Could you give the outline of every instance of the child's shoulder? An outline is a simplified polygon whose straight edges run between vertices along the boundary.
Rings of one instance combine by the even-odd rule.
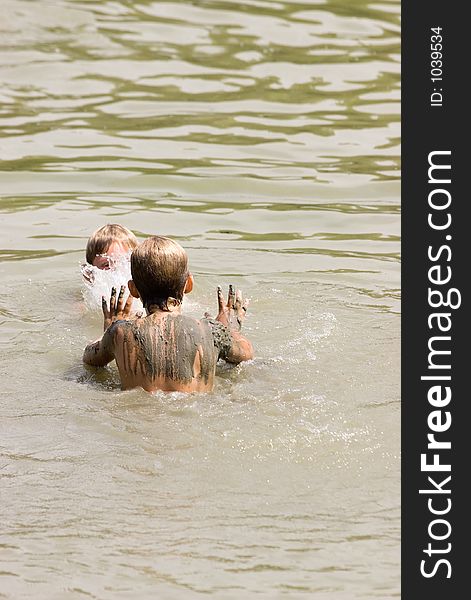
[[[130,320],[120,319],[113,322],[108,328],[105,332],[106,335],[114,339],[126,337],[135,329],[135,320]]]
[[[193,332],[197,332],[205,334],[210,334],[210,327],[206,318],[199,319],[192,316],[181,314],[173,315],[168,322],[173,322],[175,327],[176,327],[180,330],[184,330],[189,333]]]
[[[205,317],[198,319],[187,315],[179,314],[172,319],[175,332],[178,335],[182,334],[193,339],[193,341],[198,343],[202,340],[208,341],[217,348],[223,348],[230,347],[232,343],[232,339],[229,329],[224,325],[218,321],[209,317]]]

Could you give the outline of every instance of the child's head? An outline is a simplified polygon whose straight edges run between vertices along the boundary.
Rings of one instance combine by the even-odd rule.
[[[174,299],[179,305],[182,301],[184,293],[190,292],[193,286],[193,279],[188,269],[188,257],[184,249],[176,242],[166,237],[156,236],[147,239],[143,242],[131,253],[131,269],[132,281],[128,283],[131,293],[137,297],[136,292],[140,297],[144,306],[156,305],[163,310],[168,309],[168,298]]]
[[[100,269],[110,269],[109,257],[113,256],[117,257],[125,255],[131,252],[138,246],[138,242],[134,234],[127,228],[118,224],[107,224],[96,230],[91,236],[88,241],[86,249],[86,262]]]

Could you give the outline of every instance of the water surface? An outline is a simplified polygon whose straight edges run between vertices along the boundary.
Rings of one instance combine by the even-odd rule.
[[[2,382],[0,460],[2,524],[0,535],[0,597],[16,599],[117,599],[256,598],[380,599],[399,597],[399,250],[399,2],[261,0],[180,2],[55,0],[3,0],[0,27],[0,182]],[[195,395],[122,392],[113,366],[97,374],[81,366],[82,347],[101,333],[100,314],[83,303],[79,269],[88,235],[105,222],[121,222],[142,238],[155,233],[175,237],[188,251],[196,285],[185,307],[193,315],[216,310],[216,285],[234,283],[252,299],[245,330],[256,346],[256,360],[235,368],[220,366],[214,394]]]

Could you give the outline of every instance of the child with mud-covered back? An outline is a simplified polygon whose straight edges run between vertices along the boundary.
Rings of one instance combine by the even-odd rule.
[[[168,238],[156,236],[146,239],[131,254],[131,269],[132,279],[128,283],[130,294],[125,302],[125,286],[121,287],[118,297],[115,288],[111,291],[110,306],[103,297],[104,331],[103,337],[85,348],[83,359],[85,364],[101,367],[116,360],[123,389],[141,387],[150,392],[157,390],[190,392],[197,391],[209,391],[213,389],[216,365],[219,358],[232,363],[239,363],[253,358],[253,348],[251,342],[240,333],[241,325],[246,313],[248,301],[243,301],[241,293],[230,286],[227,304],[224,300],[221,288],[217,288],[219,313],[215,320],[206,316],[200,320],[181,314],[182,297],[193,289],[193,277],[189,271],[187,254],[178,243]],[[144,317],[130,320],[132,297],[141,299],[146,312]]]

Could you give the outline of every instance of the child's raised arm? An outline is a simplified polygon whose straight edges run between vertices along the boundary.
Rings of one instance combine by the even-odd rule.
[[[112,325],[117,321],[129,318],[132,306],[132,297],[130,294],[124,303],[125,286],[121,286],[118,298],[116,300],[116,288],[112,288],[109,310],[105,297],[102,298],[102,307],[104,318],[104,333],[102,338],[90,344],[85,348],[83,356],[83,362],[89,365],[102,367],[106,365],[115,358],[115,329]]]
[[[232,344],[222,357],[228,362],[237,364],[243,361],[251,360],[254,355],[253,347],[250,341],[240,333],[242,323],[245,317],[248,305],[248,300],[243,301],[241,291],[234,292],[234,288],[230,284],[227,303],[225,303],[220,285],[217,290],[218,302],[218,313],[216,320],[227,327],[230,333]]]

